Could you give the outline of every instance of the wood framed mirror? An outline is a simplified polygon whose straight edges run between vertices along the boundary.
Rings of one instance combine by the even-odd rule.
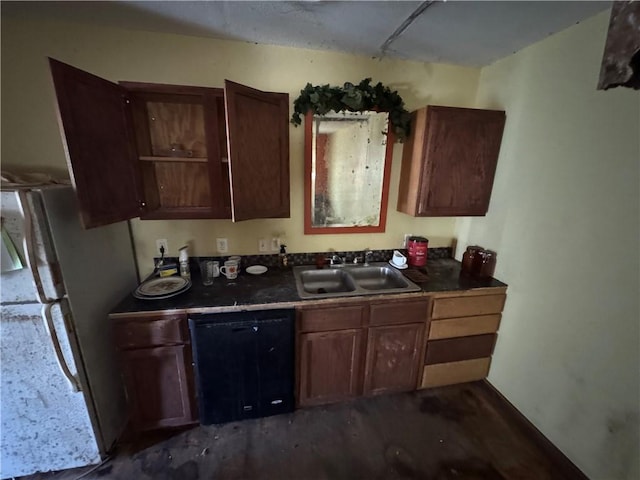
[[[324,115],[305,114],[305,175],[304,234],[317,234],[380,233],[385,231],[391,165],[394,140],[393,132],[389,129],[388,113],[368,111],[360,112],[330,112]]]

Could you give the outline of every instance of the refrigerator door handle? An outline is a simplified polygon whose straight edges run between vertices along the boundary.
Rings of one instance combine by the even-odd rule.
[[[51,309],[54,304],[52,302],[43,304],[41,313],[46,330],[51,340],[59,367],[69,383],[73,392],[81,392],[81,387],[77,377],[70,370],[64,357],[60,343],[53,321],[51,314]]]
[[[31,271],[36,288],[36,292],[39,302],[39,303],[46,304],[56,300],[48,298],[44,291],[40,274],[37,263],[37,257],[34,252],[33,224],[33,220],[31,212],[27,202],[27,196],[25,190],[20,190],[18,193],[20,204],[24,219],[24,237],[25,255],[27,263]]]

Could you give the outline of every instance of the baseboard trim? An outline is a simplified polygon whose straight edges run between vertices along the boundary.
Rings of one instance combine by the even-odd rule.
[[[558,466],[561,474],[568,479],[583,480],[589,480],[589,478],[565,455],[503,395],[487,380],[485,379],[480,382],[488,393],[488,397],[496,409],[506,416],[519,429],[553,460],[554,464]]]

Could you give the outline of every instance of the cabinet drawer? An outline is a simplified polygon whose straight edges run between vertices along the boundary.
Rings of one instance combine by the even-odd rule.
[[[298,322],[298,332],[316,332],[355,328],[359,328],[363,325],[366,313],[366,309],[364,305],[351,305],[347,306],[304,310],[299,311]]]
[[[449,385],[479,380],[484,379],[488,375],[491,359],[490,357],[482,358],[455,362],[443,363],[434,365],[424,366],[421,387],[422,388]]]
[[[395,302],[380,304],[372,304],[370,307],[370,325],[380,325],[399,324],[418,323],[427,321],[428,303],[425,299],[420,301],[413,301]]]
[[[431,319],[461,317],[501,313],[505,302],[506,294],[498,294],[496,295],[470,296],[461,297],[441,298],[434,298]]]
[[[427,365],[452,362],[473,359],[490,356],[492,354],[497,336],[496,334],[487,334],[468,337],[430,341],[427,342],[427,349],[425,357],[425,364]]]
[[[498,314],[493,315],[487,315],[466,317],[436,320],[431,322],[429,332],[428,339],[430,340],[478,335],[490,333],[495,333],[498,329],[502,315]]]
[[[138,321],[130,320],[124,321],[117,324],[115,329],[117,346],[122,349],[140,348],[175,344],[188,343],[188,337],[185,330],[186,327],[184,318],[179,317],[154,320]]]

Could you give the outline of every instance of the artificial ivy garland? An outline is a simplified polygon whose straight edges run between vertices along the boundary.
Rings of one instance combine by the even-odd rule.
[[[346,111],[377,111],[389,113],[389,121],[392,126],[397,140],[402,141],[410,134],[410,114],[404,107],[404,103],[397,91],[392,91],[379,82],[371,87],[371,78],[366,78],[356,85],[348,82],[342,87],[331,87],[330,85],[314,86],[308,83],[294,102],[294,112],[291,118],[291,123],[298,127],[302,122],[302,117],[309,111],[319,115],[324,115],[333,110],[337,112]]]

